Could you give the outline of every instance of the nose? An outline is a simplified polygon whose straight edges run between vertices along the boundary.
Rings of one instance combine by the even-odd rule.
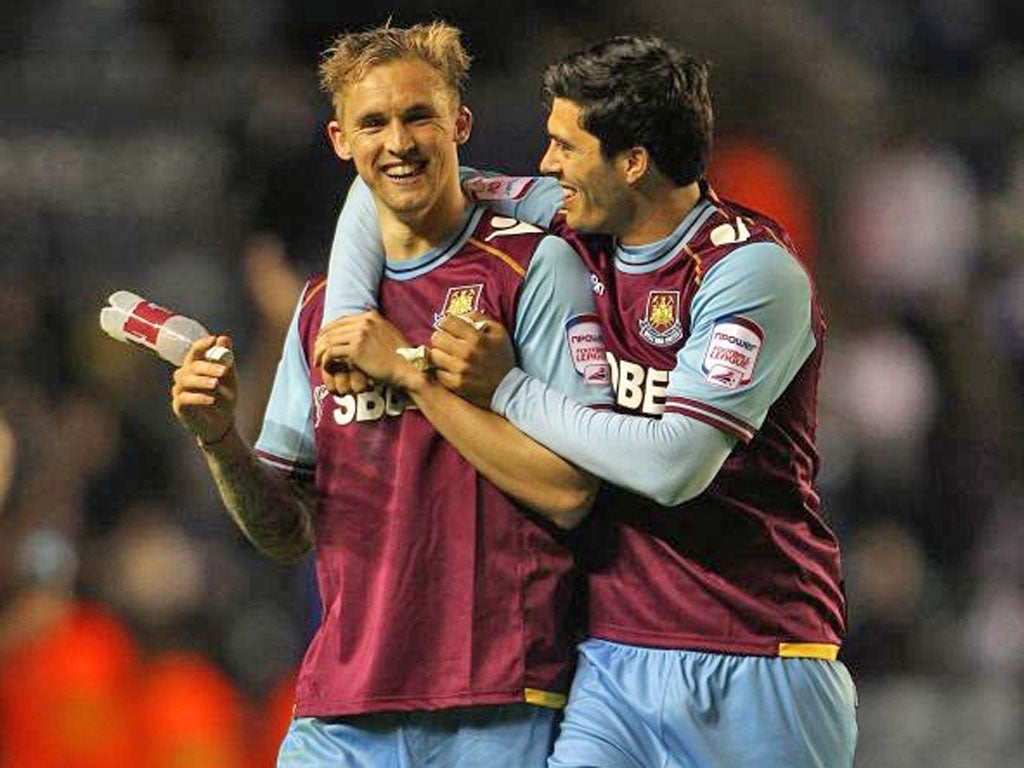
[[[540,161],[539,166],[540,172],[545,175],[557,175],[560,169],[560,164],[556,157],[557,151],[553,142],[549,142],[545,152]]]
[[[391,121],[386,134],[386,149],[391,153],[397,155],[403,155],[408,153],[414,146],[412,134],[407,125],[402,120],[396,119]]]

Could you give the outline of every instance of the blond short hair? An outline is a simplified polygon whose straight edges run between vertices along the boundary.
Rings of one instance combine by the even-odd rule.
[[[419,59],[431,66],[438,72],[460,102],[468,75],[470,59],[461,42],[461,30],[444,22],[437,21],[427,24],[419,24],[406,28],[397,28],[386,25],[362,32],[346,33],[337,37],[323,56],[319,67],[320,87],[331,99],[336,115],[341,118],[343,98],[346,88],[363,78],[372,67],[402,59]]]

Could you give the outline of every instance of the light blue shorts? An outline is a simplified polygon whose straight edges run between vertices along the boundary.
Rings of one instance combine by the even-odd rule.
[[[638,647],[591,639],[580,645],[579,663],[549,768],[849,768],[852,764],[857,733],[855,686],[842,662],[814,659],[743,656]]]
[[[427,712],[388,713],[336,719],[300,718],[293,720],[280,749],[277,766],[283,768],[543,768],[550,753],[560,713],[554,710],[523,704],[470,707]]]

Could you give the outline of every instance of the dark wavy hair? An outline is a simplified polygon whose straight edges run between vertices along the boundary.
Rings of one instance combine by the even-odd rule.
[[[609,159],[622,150],[639,146],[646,148],[658,169],[681,187],[702,178],[706,170],[712,142],[713,114],[708,87],[708,64],[673,48],[656,36],[616,36],[548,66],[544,76],[544,91],[548,106],[556,98],[568,99],[581,107],[581,127],[599,139],[603,155]]]

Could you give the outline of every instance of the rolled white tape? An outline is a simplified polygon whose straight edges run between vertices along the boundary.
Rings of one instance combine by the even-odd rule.
[[[233,351],[227,347],[216,345],[205,352],[204,357],[207,361],[218,363],[229,367],[233,365]]]
[[[396,349],[396,354],[402,357],[419,370],[424,371],[430,368],[430,362],[427,348],[422,345],[413,348],[401,347]]]

